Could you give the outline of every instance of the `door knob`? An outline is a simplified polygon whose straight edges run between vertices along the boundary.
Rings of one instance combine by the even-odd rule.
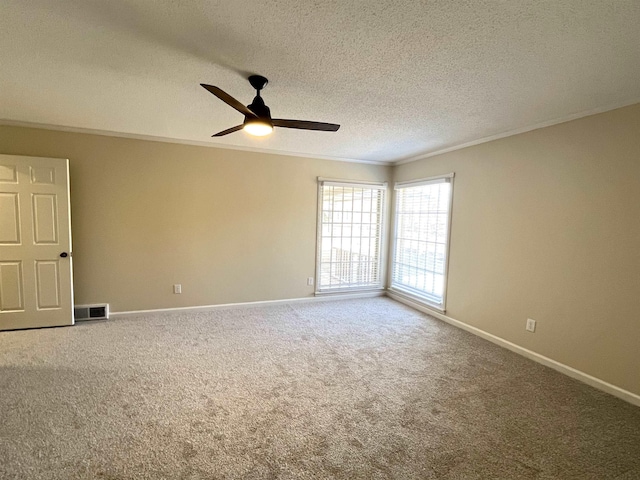
[[[66,252],[62,252],[61,254],[60,252],[60,257],[64,258],[68,257],[68,253]]]

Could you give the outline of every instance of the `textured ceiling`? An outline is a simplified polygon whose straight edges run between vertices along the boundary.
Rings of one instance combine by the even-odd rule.
[[[640,2],[636,0],[465,1],[339,0],[188,1],[128,0],[2,0],[0,7],[0,120],[52,125],[318,156],[378,161],[399,160],[591,112],[640,101]],[[241,123],[244,117],[201,88],[199,82],[215,84],[248,105],[255,94],[245,78],[250,72],[265,75],[271,81],[262,94],[274,117],[331,122],[343,125],[337,133],[277,129],[269,138],[254,138],[242,132],[211,140],[210,134]]]

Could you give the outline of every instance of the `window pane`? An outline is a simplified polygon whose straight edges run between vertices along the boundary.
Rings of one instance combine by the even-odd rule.
[[[396,194],[396,236],[394,240],[394,257],[392,265],[391,286],[438,304],[442,304],[444,292],[447,257],[448,233],[450,211],[449,207],[451,183],[443,178],[441,182],[397,189]]]
[[[382,286],[381,271],[381,258],[379,248],[382,230],[382,209],[385,193],[384,189],[364,186],[360,187],[346,186],[323,186],[320,189],[322,211],[319,213],[321,221],[318,266],[319,277],[316,285],[319,291]]]

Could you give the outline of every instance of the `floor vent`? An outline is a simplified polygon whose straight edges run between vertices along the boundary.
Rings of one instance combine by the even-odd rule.
[[[78,305],[74,306],[74,317],[76,321],[94,320],[103,319],[109,319],[109,304],[93,304],[91,305]]]

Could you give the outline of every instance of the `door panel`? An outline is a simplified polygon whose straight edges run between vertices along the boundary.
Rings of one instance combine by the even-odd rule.
[[[23,299],[22,262],[18,261],[4,261],[0,263],[0,312],[23,311],[24,307]]]
[[[50,167],[30,167],[31,177],[31,184],[55,184],[55,169]]]
[[[61,252],[71,252],[70,214],[67,160],[17,156],[0,155],[0,330],[67,325],[73,325],[72,274],[71,256],[61,257]]]
[[[36,291],[37,305],[38,309],[45,309],[60,308],[59,286],[60,288],[59,263],[57,260],[50,260],[44,261],[40,260],[36,260]]]
[[[8,165],[0,164],[0,183],[17,183],[17,169],[15,165]]]
[[[57,215],[57,198],[55,194],[32,194],[32,215],[34,227],[34,244],[38,245],[45,244],[58,244],[58,234],[57,230],[58,226]]]
[[[18,193],[0,193],[0,244],[15,245],[20,244],[20,224],[19,201]]]

